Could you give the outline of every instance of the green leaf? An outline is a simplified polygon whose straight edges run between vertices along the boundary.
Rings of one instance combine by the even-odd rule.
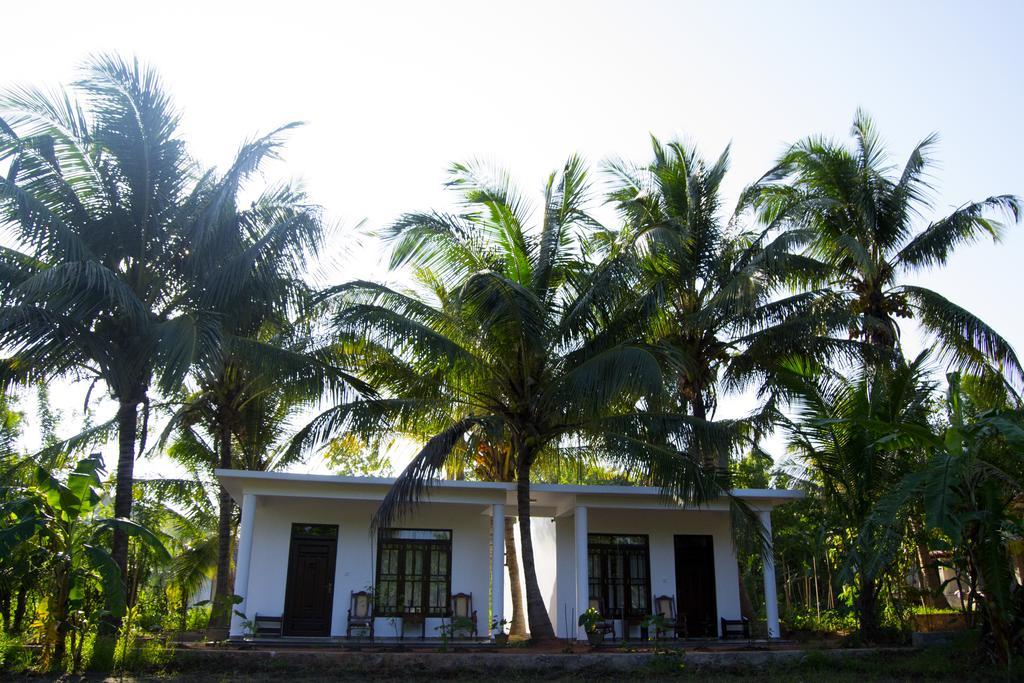
[[[171,557],[164,545],[154,533],[145,527],[130,520],[119,518],[106,518],[96,522],[94,534],[94,538],[98,537],[102,532],[108,529],[118,529],[124,531],[127,535],[137,538],[146,544],[156,555],[158,562],[169,562]]]
[[[41,518],[33,515],[19,520],[12,526],[0,529],[0,557],[8,557],[16,548],[30,539],[40,530],[45,527],[45,521]]]
[[[124,613],[126,604],[125,593],[125,587],[122,581],[120,569],[106,550],[91,544],[85,544],[84,548],[90,564],[99,574],[107,604],[115,616],[119,616]]]

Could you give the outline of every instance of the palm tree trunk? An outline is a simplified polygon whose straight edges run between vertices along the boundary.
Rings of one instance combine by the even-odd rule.
[[[506,561],[508,569],[511,593],[512,611],[512,617],[510,625],[510,635],[519,636],[527,636],[526,615],[524,609],[524,599],[522,587],[518,553],[516,549],[514,527],[515,519],[511,517],[506,517],[504,533],[505,537]]]
[[[120,402],[117,418],[118,424],[119,455],[116,476],[114,515],[118,518],[130,519],[133,503],[133,487],[135,444],[137,437],[138,401],[128,399]],[[123,582],[127,580],[127,560],[128,536],[123,530],[117,529],[113,533],[112,558],[119,568]]]
[[[3,630],[6,634],[10,632],[10,617],[11,597],[12,593],[9,587],[5,586],[0,591],[0,613],[2,613]]]
[[[878,595],[877,584],[874,579],[869,579],[862,574],[857,598],[859,626],[861,636],[870,641],[874,641],[878,633],[878,620],[877,599]]]
[[[135,446],[138,435],[138,405],[142,402],[134,397],[120,400],[119,409],[117,413],[119,450],[115,489],[114,514],[115,518],[130,519],[133,505],[133,491]],[[111,556],[119,570],[123,587],[128,587],[128,535],[123,529],[116,528],[113,533]],[[121,615],[111,612],[109,617],[105,619],[101,630],[108,634],[116,633],[120,623]]]
[[[537,578],[532,541],[530,501],[529,464],[529,454],[518,448],[517,477],[517,500],[522,550],[522,561],[525,578],[526,602],[530,634],[534,640],[552,640],[556,637],[541,594]]]
[[[218,558],[212,609],[208,628],[220,632],[213,635],[226,637],[229,625],[232,605],[230,598],[232,591],[230,577],[233,503],[227,490],[221,483],[219,490],[218,549]],[[220,429],[218,446],[219,456],[219,469],[230,469],[233,463],[232,454],[231,431],[223,425]]]

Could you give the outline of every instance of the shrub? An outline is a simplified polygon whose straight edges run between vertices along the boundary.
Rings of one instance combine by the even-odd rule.
[[[0,672],[7,674],[19,674],[28,670],[33,665],[33,651],[20,639],[7,633],[0,633]]]

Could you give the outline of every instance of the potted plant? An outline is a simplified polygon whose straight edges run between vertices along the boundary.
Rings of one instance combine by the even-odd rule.
[[[506,630],[509,623],[506,619],[496,620],[491,623],[491,629],[495,644],[502,647],[506,645],[508,641],[508,634]]]
[[[597,630],[598,624],[604,620],[595,608],[591,607],[580,615],[578,619],[578,625],[583,628],[591,645],[595,647],[603,642],[604,638],[604,633]]]
[[[665,618],[663,614],[660,613],[656,614],[648,614],[644,616],[640,622],[640,633],[642,642],[650,639],[650,633],[652,626],[656,637],[658,633],[665,630]]]

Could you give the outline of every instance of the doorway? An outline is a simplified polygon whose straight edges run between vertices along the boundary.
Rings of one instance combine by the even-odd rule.
[[[717,637],[718,633],[713,539],[712,535],[675,535],[675,557],[677,610],[680,615],[685,615],[689,637]]]
[[[287,636],[330,636],[333,607],[333,587],[337,549],[338,525],[292,524],[282,632]]]

